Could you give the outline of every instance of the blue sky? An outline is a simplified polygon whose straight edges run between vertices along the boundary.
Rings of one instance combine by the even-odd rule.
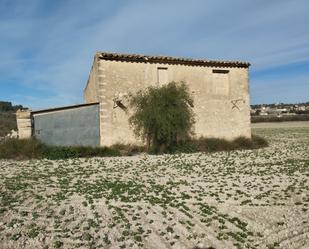
[[[78,0],[0,0],[0,100],[6,100],[36,109],[82,103],[82,93],[86,83],[95,51],[123,52],[198,58],[250,61],[252,65],[250,71],[251,103],[300,102],[309,101],[309,0],[157,0],[120,0],[116,1],[94,0],[90,1]]]

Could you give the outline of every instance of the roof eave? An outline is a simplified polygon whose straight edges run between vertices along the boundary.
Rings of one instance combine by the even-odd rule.
[[[115,53],[97,52],[98,58],[103,60],[126,61],[130,62],[153,63],[177,64],[197,66],[201,66],[224,67],[236,67],[247,68],[251,65],[249,62],[235,61],[226,61],[208,60],[181,58],[166,56],[152,56],[136,54],[123,54]]]

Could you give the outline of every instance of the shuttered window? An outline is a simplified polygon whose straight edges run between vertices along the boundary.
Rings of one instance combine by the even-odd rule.
[[[158,67],[157,69],[157,73],[159,87],[160,86],[168,83],[168,68],[164,67]]]
[[[229,95],[229,71],[227,70],[213,70],[212,83],[212,93],[216,95],[227,96]]]

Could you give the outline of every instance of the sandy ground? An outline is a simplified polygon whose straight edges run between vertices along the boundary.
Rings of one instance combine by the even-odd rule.
[[[0,248],[175,248],[309,248],[309,126],[305,127],[266,128],[254,129],[254,133],[266,137],[271,143],[270,147],[257,150],[243,151],[155,156],[144,155],[120,158],[96,158],[52,161],[46,160],[37,160],[20,162],[12,161],[0,161]]]

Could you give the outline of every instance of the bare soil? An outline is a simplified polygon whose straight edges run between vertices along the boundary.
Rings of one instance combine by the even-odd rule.
[[[255,128],[254,133],[269,139],[270,147],[254,150],[223,152],[209,154],[203,153],[155,156],[141,155],[132,157],[76,159],[52,161],[48,160],[14,161],[0,161],[0,248],[176,248],[309,248],[309,125],[300,127],[285,126],[278,128]]]

